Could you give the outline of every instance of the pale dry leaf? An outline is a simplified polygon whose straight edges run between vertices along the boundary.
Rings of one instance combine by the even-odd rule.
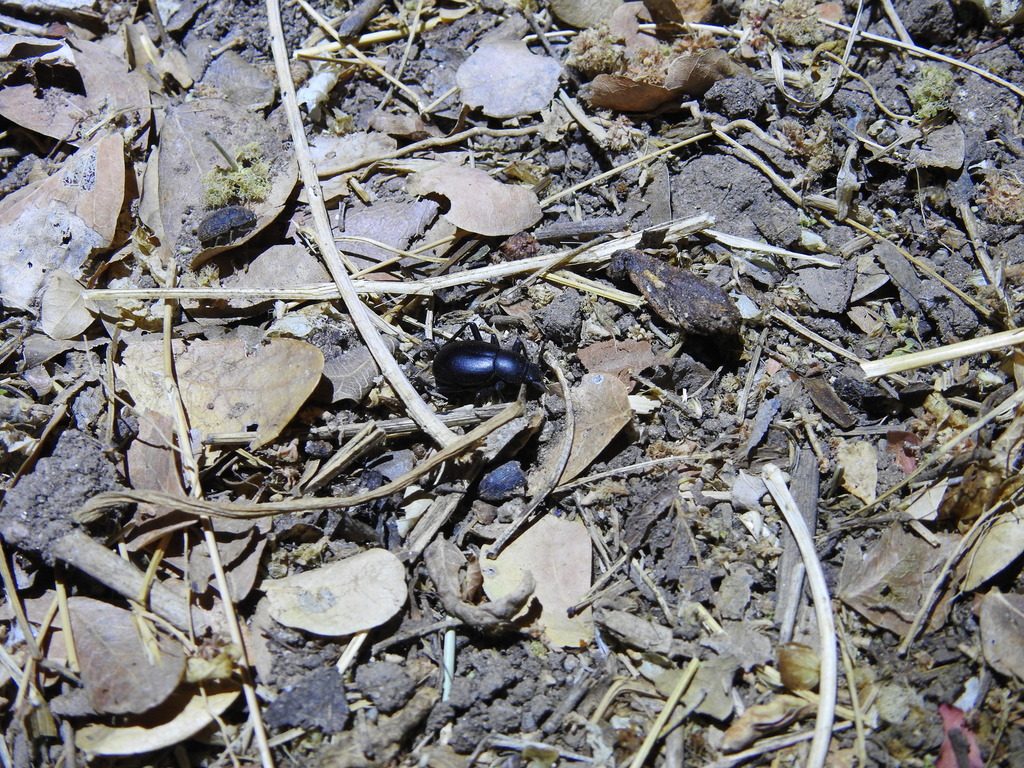
[[[561,71],[561,64],[551,57],[533,54],[522,41],[496,40],[484,43],[459,67],[455,77],[463,102],[472,107],[480,107],[486,115],[496,118],[510,118],[537,113],[548,106],[556,92]]]
[[[876,625],[901,635],[909,629],[932,582],[961,537],[947,534],[934,534],[940,545],[936,548],[916,536],[903,531],[900,524],[888,527],[866,552],[853,545],[847,551],[840,574],[837,595],[845,603]],[[947,589],[932,611],[928,626],[933,631],[942,626],[948,613],[951,594]]]
[[[971,551],[967,559],[967,574],[962,587],[966,591],[972,591],[1000,573],[1019,558],[1024,549],[1024,518],[1019,508],[1015,508],[997,517],[992,524],[982,535]]]
[[[530,188],[498,182],[482,170],[442,162],[427,170],[413,174],[408,180],[407,189],[412,194],[424,196],[434,194],[447,198],[451,206],[444,217],[456,226],[467,231],[487,236],[508,236],[528,228],[541,219],[542,212],[535,193]]]
[[[71,339],[80,336],[93,322],[95,318],[84,296],[84,287],[73,277],[61,268],[52,272],[44,290],[41,302],[41,327],[44,333],[54,339]]]
[[[77,151],[60,170],[46,179],[23,188],[0,201],[0,227],[5,232],[0,244],[0,295],[7,306],[28,310],[42,290],[49,274],[60,268],[75,279],[83,278],[83,267],[92,254],[111,245],[125,194],[125,165],[123,140],[119,135],[111,134]]]
[[[540,604],[539,620],[546,638],[555,645],[572,648],[583,647],[594,638],[593,617],[589,607],[571,618],[567,610],[583,599],[591,586],[591,541],[585,525],[580,521],[572,522],[550,515],[541,518],[511,543],[494,559],[481,560],[484,590],[491,600],[498,601],[515,591],[522,582],[526,574],[531,574],[536,584],[534,594]]]
[[[85,725],[75,732],[75,746],[88,755],[106,756],[142,754],[168,748],[187,740],[205,729],[234,703],[241,690],[239,683],[231,681],[220,681],[202,686],[183,686],[162,706],[150,712],[126,720],[119,726]]]
[[[563,483],[571,481],[588,467],[632,418],[626,387],[617,377],[601,374],[588,374],[579,385],[573,388],[570,392],[575,411],[575,427],[569,459],[559,481]]]
[[[268,596],[270,616],[283,625],[325,636],[341,636],[371,629],[392,619],[405,603],[407,592],[405,567],[396,556],[384,549],[371,549],[330,565],[279,579],[265,581],[262,586]]]
[[[655,20],[660,21],[665,21],[676,24],[691,23],[699,23],[705,18],[711,5],[711,0],[644,0],[644,5],[648,8]]]
[[[310,154],[321,178],[332,176],[360,162],[369,162],[378,157],[392,153],[397,147],[397,141],[384,133],[359,131],[342,135],[318,135],[310,142]]]
[[[595,27],[608,20],[619,6],[623,5],[623,0],[551,0],[550,5],[551,11],[560,21],[579,29],[585,29],[589,27]]]
[[[153,630],[152,642],[140,636],[131,612],[92,598],[72,597],[67,600],[75,645],[78,654],[82,680],[90,704],[97,712],[120,715],[143,713],[164,702],[177,688],[185,669],[184,650],[178,642]]]
[[[295,339],[271,339],[250,349],[241,341],[196,341],[186,345],[177,339],[173,346],[177,378],[191,427],[205,434],[254,431],[250,448],[256,448],[273,441],[296,413],[319,383],[324,363],[323,354],[313,345]],[[128,345],[116,370],[119,381],[131,394],[136,406],[172,416],[173,412],[166,395],[162,367],[162,339],[137,341]]]
[[[983,652],[986,662],[1000,674],[1020,680],[1024,680],[1024,596],[1017,594],[1006,594],[997,589],[985,595],[981,603],[979,621]]]
[[[872,443],[864,440],[857,441],[843,441],[837,449],[836,464],[842,475],[842,487],[866,504],[872,503],[876,498],[878,474],[876,449]]]

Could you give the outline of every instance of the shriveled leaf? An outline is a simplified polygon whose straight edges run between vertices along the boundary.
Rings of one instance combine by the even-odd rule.
[[[995,589],[984,597],[981,603],[979,622],[982,642],[981,646],[987,663],[1000,674],[1024,680],[1024,596],[1016,594],[1007,594]]]
[[[240,692],[240,685],[232,681],[221,681],[201,687],[193,686],[182,687],[162,706],[141,716],[130,718],[125,724],[114,727],[103,725],[85,725],[75,732],[75,746],[89,755],[128,755],[141,754],[171,747],[194,736],[207,727],[233,704]]]
[[[695,52],[684,53],[669,64],[664,83],[664,87],[670,90],[677,90],[691,96],[701,97],[716,82],[723,79],[750,74],[750,70],[744,65],[734,60],[723,50],[716,48],[710,48]]]
[[[852,546],[847,552],[840,575],[837,595],[844,602],[876,625],[901,635],[909,629],[930,586],[952,550],[959,542],[960,536],[936,534],[941,546],[934,547],[916,536],[904,532],[898,524],[886,529],[866,552]],[[932,610],[928,626],[932,631],[942,626],[948,613],[951,594],[947,591]]]
[[[522,41],[498,40],[482,44],[457,70],[456,79],[463,102],[472,107],[480,107],[487,116],[498,118],[508,118],[533,114],[547,107],[557,90],[562,65],[554,58],[533,54]]]
[[[1018,558],[1024,550],[1024,520],[1019,509],[1014,509],[998,517],[982,535],[971,551],[967,561],[968,570],[963,586],[963,590],[970,591],[975,589],[1000,573]]]
[[[43,332],[55,339],[70,339],[79,336],[91,325],[95,318],[88,306],[83,294],[84,288],[76,279],[62,269],[52,272],[43,294],[41,305],[41,324]]]
[[[721,749],[726,752],[733,752],[746,748],[765,735],[786,729],[793,723],[813,713],[815,709],[813,705],[798,697],[786,694],[777,696],[768,703],[755,705],[749,708],[732,723],[724,735]]]
[[[68,602],[74,640],[80,663],[82,680],[91,706],[98,712],[118,715],[143,713],[164,702],[178,686],[185,669],[184,650],[175,640],[154,631],[152,635],[141,638],[130,611],[91,598],[71,597]]]
[[[653,110],[670,101],[676,96],[675,92],[662,86],[639,81],[622,75],[599,74],[591,82],[584,85],[580,90],[580,95],[594,107],[605,108],[629,112],[644,112]]]
[[[867,504],[873,502],[876,496],[878,475],[877,462],[877,455],[874,445],[867,441],[844,441],[839,446],[836,459],[837,467],[842,473],[842,486],[854,496]]]
[[[908,153],[908,162],[925,167],[934,167],[946,170],[957,170],[962,168],[965,160],[966,146],[965,133],[956,122],[933,130],[926,135],[919,147],[912,148]]]
[[[935,764],[936,768],[983,768],[986,763],[982,757],[976,734],[970,727],[963,711],[944,702],[939,704],[939,712],[945,737]]]
[[[94,251],[110,247],[126,191],[123,139],[113,133],[76,152],[61,170],[42,181],[23,188],[0,202],[0,228],[5,233],[0,242],[0,295],[6,305],[27,310],[40,293],[49,274],[60,268],[75,279],[83,278],[83,266]]]
[[[495,601],[477,604],[469,601],[470,596],[464,585],[474,580],[467,574],[470,569],[467,559],[455,544],[438,536],[424,550],[424,561],[429,575],[447,612],[463,621],[469,626],[493,632],[512,631],[516,628],[510,621],[531,601],[536,584],[530,572],[523,574],[521,581],[510,593]]]
[[[609,19],[617,7],[623,5],[623,0],[551,0],[550,5],[551,10],[558,19],[571,26],[581,29],[595,27]]]
[[[561,483],[569,482],[586,469],[631,419],[632,415],[625,385],[617,378],[601,374],[591,374],[586,376],[581,384],[570,391],[575,411],[575,429],[569,459],[560,479]]]
[[[568,609],[583,599],[590,587],[592,552],[590,538],[585,525],[581,521],[571,522],[548,514],[539,520],[504,549],[497,558],[481,560],[484,589],[490,599],[501,600],[518,588],[526,574],[531,574],[536,584],[534,594],[540,604],[539,621],[548,640],[556,645],[575,648],[590,642],[594,635],[592,613],[590,607],[570,618]]]
[[[385,549],[371,549],[330,565],[279,579],[265,581],[262,586],[267,595],[271,617],[283,625],[325,636],[349,635],[375,627],[388,621],[400,610],[407,597],[406,573],[402,561]]]
[[[276,438],[317,386],[323,369],[323,356],[318,348],[305,342],[291,339],[273,339],[249,349],[241,340],[219,341],[174,342],[174,349],[177,378],[191,427],[207,434],[253,431],[252,449],[261,446]],[[173,415],[164,387],[161,339],[128,344],[117,370],[118,378],[129,391],[137,407],[150,409],[169,416]]]
[[[542,212],[535,193],[526,187],[497,182],[483,170],[443,163],[412,175],[408,181],[408,192],[418,195],[441,195],[450,201],[450,209],[444,216],[454,225],[470,232],[488,236],[508,236],[530,227],[540,219]]]

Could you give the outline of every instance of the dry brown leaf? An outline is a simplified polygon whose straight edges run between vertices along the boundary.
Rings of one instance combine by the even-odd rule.
[[[240,685],[231,681],[222,681],[201,686],[186,686],[181,688],[162,706],[141,716],[128,719],[116,727],[104,725],[85,725],[75,732],[75,746],[88,755],[130,755],[141,754],[171,747],[194,736],[206,728],[234,702],[240,693]]]
[[[535,193],[526,187],[498,182],[492,178],[483,170],[445,163],[439,163],[428,169],[413,174],[408,181],[407,190],[414,195],[441,195],[449,200],[451,209],[443,216],[456,226],[468,231],[487,236],[508,236],[530,227],[540,219],[542,212]]]
[[[967,573],[962,588],[966,591],[972,591],[1000,573],[1019,558],[1024,549],[1024,518],[1019,506],[997,517],[992,524],[982,535],[971,551],[967,559]]]
[[[588,374],[579,385],[569,391],[575,410],[575,427],[569,459],[559,481],[563,483],[570,482],[588,467],[632,418],[626,386],[618,378],[601,374]]]
[[[0,295],[8,306],[27,310],[41,292],[49,274],[60,268],[75,279],[83,278],[83,267],[94,252],[109,247],[112,243],[125,194],[125,165],[123,141],[119,135],[113,134],[100,139],[75,153],[61,170],[40,182],[24,187],[0,201],[0,228],[5,233],[0,242]]]
[[[836,464],[842,475],[842,485],[846,490],[866,504],[872,503],[876,497],[878,476],[877,461],[877,453],[873,444],[865,440],[842,441],[837,449]]]
[[[592,613],[589,607],[573,617],[568,616],[568,609],[582,600],[590,588],[592,549],[586,526],[581,521],[573,522],[548,515],[541,518],[505,548],[497,558],[481,560],[484,590],[491,600],[498,601],[513,593],[523,581],[525,574],[531,574],[536,584],[534,595],[540,603],[539,621],[548,640],[555,645],[573,648],[584,646],[594,638]]]
[[[644,4],[649,10],[656,21],[665,21],[678,24],[687,23],[698,23],[704,20],[713,0],[644,0]]]
[[[106,121],[107,132],[116,132],[124,120],[140,125],[149,119],[150,94],[144,80],[138,73],[129,71],[126,63],[106,50],[102,45],[75,37],[67,40],[67,46],[57,51],[42,52],[41,45],[16,46],[8,58],[20,58],[30,82],[0,88],[0,115],[28,129],[76,146]],[[55,84],[80,82],[83,93]],[[38,69],[50,70],[56,64],[63,72],[59,75]],[[41,88],[38,83],[55,83]],[[115,116],[119,118],[117,123],[108,119]],[[67,64],[73,62],[74,72]]]
[[[550,57],[533,54],[522,41],[497,40],[483,43],[457,70],[456,81],[464,103],[472,107],[480,107],[487,116],[498,118],[509,118],[523,116],[539,112],[549,105],[557,89],[562,66],[558,61]]]
[[[934,547],[916,536],[904,532],[898,524],[886,529],[865,553],[853,545],[847,551],[840,575],[837,595],[844,602],[876,625],[901,635],[909,629],[932,582],[948,557],[960,540],[960,536],[936,534],[941,546]],[[951,594],[947,589],[932,611],[928,628],[933,631],[942,626],[948,613]]]
[[[255,426],[251,448],[259,447],[273,441],[296,413],[319,383],[324,364],[322,352],[313,345],[294,339],[272,339],[250,349],[241,341],[198,341],[187,344],[177,340],[173,346],[178,383],[191,427],[205,434],[246,432]],[[162,369],[162,340],[156,339],[131,343],[125,349],[121,364],[116,367],[119,380],[131,394],[137,407],[173,416],[165,391]]]
[[[664,87],[634,80],[622,75],[599,74],[590,82],[581,87],[580,95],[595,107],[612,109],[629,112],[647,112],[655,109],[675,98],[676,93]]]
[[[579,350],[578,357],[588,372],[609,374],[617,378],[629,387],[632,383],[630,373],[638,373],[655,365],[667,363],[668,359],[662,354],[655,353],[650,342],[627,339],[621,341],[613,339],[592,344]]]
[[[168,108],[161,126],[159,147],[150,158],[146,168],[139,214],[164,246],[173,250],[190,249],[194,252],[192,266],[196,267],[223,250],[245,243],[277,217],[294,188],[297,177],[297,166],[292,153],[282,139],[282,131],[259,115],[224,99],[197,99]],[[228,163],[211,140],[206,137],[207,131],[229,152],[237,152],[239,148],[254,143],[258,145],[265,161],[270,164],[270,192],[264,200],[244,202],[258,218],[252,229],[231,242],[203,248],[195,236],[195,229],[208,213],[203,202],[206,190],[204,176],[218,167],[227,167]]]
[[[330,565],[278,579],[264,581],[262,587],[267,595],[271,617],[283,625],[326,636],[343,636],[373,628],[393,618],[405,603],[407,592],[405,567],[396,556],[384,549],[370,549]]]
[[[98,712],[119,715],[143,713],[164,702],[177,688],[185,669],[184,651],[177,641],[154,630],[150,637],[141,637],[131,612],[91,598],[74,597],[67,599],[74,640],[80,663],[82,681],[91,706]]]
[[[723,752],[734,752],[749,746],[765,735],[785,729],[798,720],[813,713],[815,709],[813,705],[798,697],[789,695],[779,695],[768,703],[752,706],[733,722],[723,736],[722,747]]]
[[[995,589],[983,598],[980,609],[979,623],[982,642],[981,646],[987,663],[1000,674],[1020,680],[1024,680],[1024,596],[1015,594],[1007,594]]]
[[[749,68],[733,59],[723,50],[716,48],[710,48],[695,52],[684,53],[669,64],[664,83],[665,88],[697,97],[701,96],[716,82],[723,79],[751,74]]]

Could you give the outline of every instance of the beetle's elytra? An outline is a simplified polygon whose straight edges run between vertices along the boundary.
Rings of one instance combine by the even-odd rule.
[[[519,385],[526,384],[538,389],[542,387],[542,375],[540,367],[526,356],[522,340],[516,339],[510,349],[503,349],[493,334],[490,341],[484,340],[475,324],[467,324],[447,343],[440,348],[433,362],[433,372],[437,387],[444,395],[457,392],[482,394],[489,390],[500,390],[507,385]],[[467,327],[472,331],[473,339],[457,340]]]
[[[210,247],[218,245],[225,245],[236,239],[254,227],[258,217],[250,210],[241,206],[228,206],[211,211],[205,216],[196,229],[196,235],[204,247]]]

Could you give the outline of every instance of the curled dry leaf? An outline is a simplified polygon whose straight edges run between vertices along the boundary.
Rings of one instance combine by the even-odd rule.
[[[595,107],[611,109],[628,112],[645,112],[653,110],[672,100],[676,94],[663,86],[637,81],[622,75],[601,74],[580,88],[580,95]]]
[[[733,722],[725,733],[722,742],[722,750],[726,752],[734,752],[748,747],[764,735],[774,733],[784,729],[800,719],[814,712],[815,707],[801,698],[790,695],[780,695],[767,703],[752,706]]]
[[[51,273],[41,300],[41,326],[44,332],[53,339],[70,339],[78,337],[91,325],[95,318],[84,296],[84,287],[73,277],[61,268]]]
[[[575,411],[575,431],[572,438],[572,445],[568,461],[560,479],[561,483],[569,482],[588,467],[632,418],[632,411],[629,404],[626,386],[617,377],[601,374],[588,374],[580,385],[573,388],[570,392]]]
[[[509,236],[532,226],[541,218],[542,212],[535,193],[528,188],[499,182],[490,177],[485,171],[441,162],[430,169],[415,173],[409,178],[407,187],[409,192],[416,195],[441,195],[449,200],[451,209],[443,216],[460,229],[487,236]]]
[[[320,382],[324,361],[323,354],[313,345],[294,339],[273,339],[251,349],[241,341],[196,341],[187,345],[177,340],[173,347],[178,383],[191,427],[205,434],[246,432],[255,426],[251,448],[260,447],[275,439]],[[128,345],[116,370],[120,382],[130,393],[138,409],[149,409],[173,417],[165,392],[162,362],[162,340],[138,341]]]
[[[557,90],[562,65],[552,57],[533,54],[522,41],[498,40],[482,44],[457,70],[456,79],[463,102],[472,107],[480,107],[487,116],[498,118],[508,118],[527,115],[539,112],[548,106]]]
[[[592,554],[590,538],[585,525],[580,521],[572,522],[549,515],[541,518],[504,549],[497,558],[482,560],[483,588],[491,600],[498,601],[515,592],[528,573],[536,583],[534,594],[540,605],[539,621],[548,640],[555,645],[576,648],[586,645],[594,636],[592,612],[589,607],[573,617],[568,615],[568,609],[583,599],[590,587]]]
[[[700,51],[683,54],[669,64],[664,84],[665,88],[697,97],[701,96],[718,80],[750,74],[749,68],[733,59],[723,50],[716,48],[709,48]]]
[[[386,622],[395,616],[405,602],[407,595],[406,574],[404,566],[396,556],[383,549],[371,549],[330,565],[279,579],[265,581],[262,586],[267,595],[270,615],[281,624],[325,636],[343,636],[370,629]]]
[[[87,754],[108,756],[141,754],[171,747],[189,739],[208,727],[235,702],[241,690],[239,684],[232,681],[221,681],[201,686],[181,686],[164,705],[142,715],[122,720],[120,726],[86,725],[75,732],[75,746]]]
[[[178,642],[152,629],[141,637],[131,612],[91,598],[73,597],[68,600],[72,631],[81,669],[82,681],[91,706],[99,713],[122,715],[143,713],[164,702],[178,686],[185,669],[184,651]]]
[[[511,631],[515,629],[511,621],[531,600],[536,584],[531,574],[525,572],[516,588],[499,599],[488,603],[476,604],[469,602],[468,590],[464,586],[463,569],[467,568],[469,562],[456,545],[438,536],[424,550],[424,561],[429,575],[447,612],[472,627],[493,632]]]
[[[5,233],[0,242],[0,294],[7,306],[28,310],[42,290],[49,274],[59,269],[76,279],[82,278],[87,260],[95,251],[109,247],[113,240],[125,193],[125,166],[123,141],[119,135],[111,134],[76,152],[60,171],[41,181],[18,190],[0,202],[0,228]]]
[[[711,5],[711,0],[644,0],[644,4],[650,11],[656,21],[665,21],[676,24],[691,23],[698,23],[704,20]]]

